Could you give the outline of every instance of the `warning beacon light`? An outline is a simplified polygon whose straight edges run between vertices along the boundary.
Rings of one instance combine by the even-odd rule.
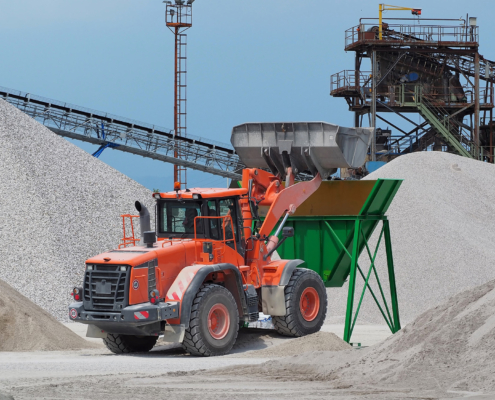
[[[412,14],[413,15],[420,16],[421,14],[421,9],[413,9],[411,10]]]

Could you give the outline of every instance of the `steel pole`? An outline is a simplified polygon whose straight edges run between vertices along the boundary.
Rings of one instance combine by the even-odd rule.
[[[371,113],[371,124],[374,129],[372,136],[371,147],[371,161],[376,161],[376,101],[376,79],[377,71],[376,52],[377,51],[373,50],[372,55],[372,90]]]
[[[480,95],[479,90],[480,90],[479,86],[480,71],[479,58],[479,54],[477,51],[474,58],[475,66],[475,100],[474,131],[473,140],[474,138],[475,155],[476,159],[480,159],[479,150],[479,133],[480,111],[480,101],[479,97]]]
[[[359,80],[360,74],[360,53],[356,51],[355,60],[355,78],[354,76],[356,90],[359,94],[360,91],[360,78]],[[359,113],[355,110],[354,117],[354,125],[355,127],[359,127]],[[354,97],[354,106],[358,106],[359,101],[358,97]]]
[[[175,46],[174,69],[175,73],[174,82],[174,135],[177,136],[178,134],[178,125],[179,127],[178,119],[179,115],[178,114],[178,68],[179,34],[179,28],[177,25],[174,32],[175,40]],[[174,164],[174,183],[180,181],[179,172],[179,166],[176,164]],[[174,158],[178,158],[178,152],[177,141],[174,147]]]
[[[356,279],[356,274],[359,255],[358,251],[359,247],[358,245],[359,241],[361,226],[361,221],[357,218],[354,224],[353,245],[351,257],[351,261],[349,277],[348,297],[347,302],[346,316],[344,332],[344,341],[349,342],[351,338],[352,334],[352,325],[353,306],[355,289]]]
[[[394,333],[401,329],[397,296],[397,292],[393,259],[392,245],[390,232],[389,221],[387,220],[383,220],[384,235],[385,241],[387,261],[388,272],[389,278],[389,285],[391,297],[393,320]]]

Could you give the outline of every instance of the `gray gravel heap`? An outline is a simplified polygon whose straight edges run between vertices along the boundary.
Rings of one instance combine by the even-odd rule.
[[[390,221],[400,314],[403,323],[412,321],[416,316],[462,291],[482,284],[495,278],[495,165],[441,152],[420,152],[397,158],[364,179],[399,178],[404,180],[387,214]],[[337,288],[328,289],[329,297],[329,322],[342,322],[345,314],[347,290],[347,285],[344,290]],[[382,318],[370,295],[366,293],[358,322],[383,323]],[[382,281],[386,281],[386,259],[383,251],[378,253],[377,266],[381,273]],[[362,254],[360,261],[365,269],[368,257]],[[376,281],[371,279],[373,288],[377,288]],[[360,291],[356,295],[356,304],[359,299]],[[358,282],[364,281],[358,276]],[[378,288],[376,294],[380,296]]]
[[[136,214],[133,203],[137,200],[144,202],[152,211],[153,201],[151,191],[55,134],[8,103],[0,99],[0,278],[61,321],[69,320],[67,306],[71,299],[69,294],[73,286],[82,284],[85,259],[117,246],[122,235],[121,214]]]

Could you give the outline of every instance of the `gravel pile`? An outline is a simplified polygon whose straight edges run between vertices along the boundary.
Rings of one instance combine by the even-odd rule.
[[[6,283],[0,280],[0,351],[24,351],[47,350],[69,350],[91,348],[99,347],[83,339],[59,322],[51,315],[30,301]]]
[[[52,132],[5,101],[0,100],[0,278],[61,321],[69,320],[67,306],[70,301],[69,294],[73,286],[81,284],[85,259],[117,246],[122,235],[121,214],[135,213],[134,204],[136,200],[142,201],[152,212],[154,203],[149,190]]]
[[[433,308],[422,314],[398,333],[379,344],[366,349],[334,352],[313,352],[294,357],[268,362],[260,366],[240,367],[236,374],[259,374],[265,376],[289,376],[294,380],[318,380],[331,381],[335,387],[381,386],[390,390],[394,385],[402,390],[406,388],[428,390],[440,390],[447,394],[458,393],[458,396],[486,392],[495,390],[495,366],[493,362],[495,355],[495,279],[485,284],[460,293],[438,306]]]
[[[347,350],[352,347],[334,334],[329,332],[320,332],[298,338],[286,340],[283,343],[260,350],[250,351],[241,355],[236,355],[236,357],[243,358],[276,358],[281,357],[294,356],[309,352],[320,351],[334,351]]]
[[[437,152],[420,152],[397,158],[364,179],[398,178],[405,179],[387,213],[390,222],[400,314],[403,325],[431,307],[440,303],[463,290],[482,284],[495,278],[495,203],[495,165],[485,163],[450,154]],[[328,289],[329,303],[329,322],[341,323],[345,314],[347,295],[347,285],[343,288]],[[370,294],[366,293],[357,323],[385,323]],[[387,281],[385,251],[380,251],[376,261],[383,284]],[[363,269],[370,265],[365,250],[360,260]],[[372,287],[377,288],[372,274]],[[361,279],[358,275],[358,281],[362,288]],[[359,300],[359,290],[355,302]],[[378,289],[374,292],[380,297]],[[378,232],[374,236],[375,243]]]

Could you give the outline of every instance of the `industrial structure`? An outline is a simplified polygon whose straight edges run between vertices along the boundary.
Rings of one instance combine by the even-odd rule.
[[[192,27],[192,4],[195,0],[188,0],[186,5],[183,0],[176,0],[174,4],[170,1],[166,1],[166,14],[165,12],[166,26],[174,33],[175,41],[174,72],[174,134],[179,137],[185,137],[187,130],[187,44],[187,35],[183,32]],[[179,181],[181,188],[187,188],[187,174],[186,167],[182,164],[174,163],[174,183]],[[185,158],[187,152],[186,145],[180,141],[177,141],[174,151],[174,158]]]
[[[230,145],[191,135],[183,136],[177,136],[169,129],[62,102],[27,93],[0,87],[0,97],[16,107],[57,134],[61,136],[101,146],[93,155],[97,156],[106,148],[113,148],[117,150],[193,169],[236,180],[241,179],[240,171],[244,166]],[[177,147],[181,147],[181,157],[176,159],[175,154]]]
[[[331,76],[330,96],[344,98],[354,115],[354,126],[359,127],[366,123],[376,128],[376,133],[371,143],[369,160],[386,162],[398,156],[416,151],[429,150],[445,151],[483,161],[494,162],[493,139],[493,63],[479,54],[479,29],[474,18],[459,19],[381,18],[382,5],[380,5],[380,18],[361,18],[358,25],[345,30],[345,51],[355,51],[355,70],[345,70]],[[406,129],[400,124],[392,123],[385,113],[396,115],[412,126]],[[364,70],[363,62],[366,58],[370,60],[371,70]],[[407,115],[419,114],[424,121],[416,124],[418,119]],[[414,15],[420,15],[422,10],[410,9]],[[366,115],[369,121],[362,121]],[[395,130],[393,136],[389,127]]]

